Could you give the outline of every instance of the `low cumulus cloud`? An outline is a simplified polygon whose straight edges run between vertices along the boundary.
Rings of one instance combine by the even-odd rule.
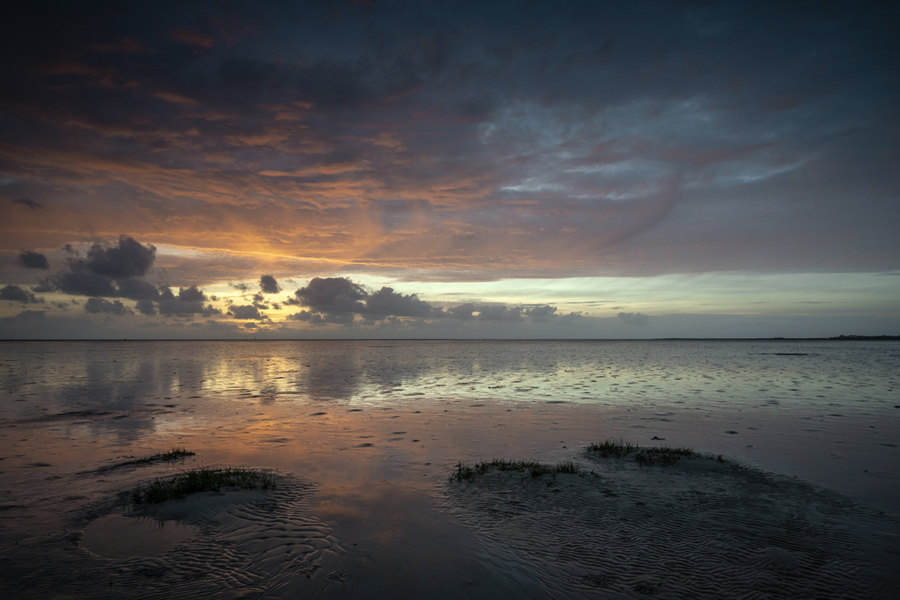
[[[262,292],[258,292],[252,296],[252,305],[257,308],[263,310],[268,309],[269,306],[264,297]]]
[[[405,295],[395,292],[391,287],[383,287],[376,292],[369,295],[366,299],[366,315],[381,318],[388,316],[429,317],[433,314],[433,308],[428,302],[418,299],[416,294]]]
[[[157,248],[151,244],[143,244],[128,235],[121,235],[116,243],[94,242],[82,259],[69,243],[62,248],[76,257],[69,258],[66,269],[43,279],[34,291],[43,292],[56,291],[75,296],[90,296],[85,305],[85,310],[92,313],[135,314],[132,310],[120,301],[110,301],[105,298],[121,298],[135,301],[138,312],[146,316],[162,315],[183,317],[197,315],[208,317],[221,314],[220,310],[209,304],[211,299],[196,286],[174,290],[165,284],[157,286],[143,278],[151,271],[156,258]],[[13,289],[9,293],[18,297],[22,296]]]
[[[5,300],[24,304],[39,303],[44,303],[44,299],[36,297],[34,293],[11,284],[0,289],[0,300]]]
[[[309,323],[313,325],[324,325],[328,322],[319,314],[304,310],[287,316],[287,320]]]
[[[122,234],[117,244],[111,245],[99,242],[95,242],[88,251],[86,260],[81,264],[92,272],[116,280],[144,276],[153,264],[156,257],[156,248],[149,244],[144,246],[129,236]]]
[[[306,286],[297,290],[295,294],[301,306],[312,308],[317,312],[328,314],[345,314],[352,313],[365,314],[367,310],[363,301],[370,295],[363,287],[346,278],[317,278],[312,279]]]
[[[427,302],[420,300],[415,293],[407,295],[396,292],[391,287],[382,287],[379,291],[372,292],[360,285],[346,278],[314,278],[305,287],[298,289],[295,293],[296,298],[288,302],[312,309],[313,312],[322,314],[325,322],[348,324],[353,322],[353,315],[357,314],[370,321],[384,319],[389,316],[424,317],[431,317],[435,309]]]
[[[276,279],[271,275],[265,275],[265,274],[261,276],[259,284],[262,293],[269,294],[275,294],[281,292],[281,288]]]
[[[109,301],[105,299],[91,297],[85,303],[85,311],[93,314],[106,313],[122,316],[123,315],[133,315],[134,311],[127,307],[120,301]]]
[[[48,270],[50,267],[49,262],[45,255],[32,251],[23,251],[18,258],[20,264],[26,268],[33,269],[39,269]]]
[[[289,320],[319,324],[332,323],[351,324],[357,314],[367,321],[377,321],[394,320],[400,317],[489,321],[515,323],[523,321],[528,318],[535,322],[545,322],[559,315],[556,307],[546,305],[529,307],[494,304],[478,306],[471,303],[465,303],[444,309],[419,298],[417,294],[404,294],[386,286],[374,292],[347,278],[314,278],[305,286],[296,291],[294,297],[287,300],[284,304],[301,306],[310,309],[289,315]]]
[[[622,322],[628,325],[633,325],[642,326],[647,324],[649,320],[649,316],[641,313],[620,312],[617,316]]]
[[[159,299],[157,304],[159,313],[165,316],[178,316],[199,315],[205,317],[222,314],[220,310],[207,303],[209,299],[204,292],[195,286],[191,286],[187,288],[179,288],[177,295],[168,286],[161,286]]]
[[[156,300],[160,298],[160,291],[155,285],[145,280],[133,276],[118,282],[117,296],[133,300]]]
[[[86,258],[69,258],[68,269],[47,278],[42,283],[41,289],[57,290],[67,294],[97,297],[115,297],[119,295],[115,282],[126,281],[126,293],[131,293],[127,281],[144,276],[151,269],[156,257],[156,248],[152,245],[143,245],[127,235],[121,235],[117,244],[95,242],[89,249]]]
[[[257,320],[266,318],[264,314],[260,313],[259,309],[255,306],[251,305],[245,305],[241,306],[232,306],[228,308],[227,313],[234,318],[243,320],[252,319]]]
[[[464,320],[474,319],[474,313],[476,309],[475,305],[470,303],[466,303],[448,308],[446,312],[449,317]]]
[[[147,299],[145,300],[138,300],[136,303],[136,307],[141,314],[148,316],[153,316],[159,313],[156,308],[156,305],[153,300]]]
[[[484,321],[492,321],[515,322],[522,320],[522,309],[517,307],[510,307],[503,305],[495,305],[491,306],[483,306],[479,311],[478,319]]]
[[[536,322],[549,322],[550,320],[559,316],[558,309],[555,307],[547,305],[533,307],[524,311],[524,314],[532,318]]]

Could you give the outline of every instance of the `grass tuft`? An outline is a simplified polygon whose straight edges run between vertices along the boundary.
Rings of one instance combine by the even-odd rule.
[[[224,487],[235,487],[243,489],[258,489],[267,490],[276,488],[273,475],[250,469],[226,467],[224,468],[201,468],[183,472],[170,478],[159,478],[139,487],[132,492],[131,500],[134,505],[160,503],[181,498],[197,492],[218,491]]]
[[[611,438],[599,443],[593,443],[588,447],[589,451],[599,453],[603,458],[612,457],[620,458],[635,452],[641,448],[637,445],[626,442],[621,438],[617,441]]]
[[[175,447],[166,452],[162,452],[138,459],[127,461],[98,469],[100,471],[104,471],[113,469],[124,466],[146,464],[161,462],[167,462],[195,455],[193,451],[188,451],[182,446],[180,447]]]
[[[693,449],[685,447],[670,447],[666,446],[654,447],[644,447],[626,442],[620,438],[618,441],[610,439],[600,443],[592,443],[587,450],[600,454],[604,458],[612,457],[621,458],[633,454],[636,462],[641,466],[654,464],[671,465],[676,463],[682,458],[690,458],[700,456]]]
[[[470,480],[477,476],[486,474],[489,470],[496,470],[504,472],[513,472],[528,473],[535,478],[548,474],[554,477],[559,473],[572,474],[579,474],[580,465],[569,460],[558,463],[554,466],[542,464],[535,460],[528,461],[518,460],[493,459],[491,462],[481,461],[472,466],[459,462],[455,471],[451,476],[451,480],[455,479],[457,481]]]

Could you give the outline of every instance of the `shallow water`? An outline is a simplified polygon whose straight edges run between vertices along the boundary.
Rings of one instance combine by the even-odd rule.
[[[172,562],[137,563],[141,554],[184,552],[182,542],[212,549],[237,544],[266,549],[259,557],[268,564],[318,561],[310,576],[325,596],[344,584],[342,573],[349,570],[371,590],[390,595],[403,586],[413,596],[439,579],[468,569],[483,583],[490,577],[459,552],[473,543],[472,528],[442,508],[448,474],[456,463],[495,458],[581,459],[583,446],[613,436],[638,443],[687,446],[821,485],[897,515],[900,511],[900,342],[727,342],[721,341],[581,342],[404,341],[396,342],[265,342],[0,342],[0,534],[36,552],[59,542],[102,556],[94,534],[101,529],[113,537],[126,509],[116,503],[119,495],[143,481],[194,466],[224,464],[269,468],[306,482],[303,494],[280,503],[306,515],[293,530],[274,536],[247,528],[266,519],[266,507],[209,516],[210,522],[231,523],[229,532],[208,530],[190,541],[137,536],[122,575],[111,575],[110,585],[132,573],[194,573],[216,566],[207,582],[227,591],[263,581],[250,563],[174,566]],[[183,444],[198,454],[179,463],[108,469],[112,465]],[[271,586],[285,572],[266,567]],[[157,538],[158,550],[139,542]]]
[[[456,403],[469,412],[506,405],[580,408],[596,429],[568,437],[570,446],[615,435],[648,444],[653,436],[666,438],[667,443],[736,456],[763,467],[801,477],[886,506],[900,494],[900,450],[900,342],[779,341],[281,341],[183,342],[0,342],[0,417],[6,420],[58,421],[70,442],[115,441],[123,447],[149,445],[160,436],[176,437],[188,427],[214,428],[211,422],[228,414],[284,412],[298,416],[356,408],[407,410]],[[8,434],[2,440],[3,458],[12,459],[26,447]],[[479,434],[486,453],[495,450],[490,430]]]

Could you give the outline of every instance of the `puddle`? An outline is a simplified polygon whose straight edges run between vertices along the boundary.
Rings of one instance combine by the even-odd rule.
[[[84,529],[81,545],[91,553],[107,558],[122,558],[155,556],[165,553],[179,543],[199,534],[199,528],[180,521],[159,521],[148,518],[132,518],[121,515],[111,515],[99,519],[90,524]]]

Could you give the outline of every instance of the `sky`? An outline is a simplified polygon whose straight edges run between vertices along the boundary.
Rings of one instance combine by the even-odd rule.
[[[900,7],[890,3],[812,2],[411,2],[335,0],[331,2],[154,2],[38,3],[0,8],[0,339],[283,338],[525,338],[808,337],[900,334],[900,35]]]

